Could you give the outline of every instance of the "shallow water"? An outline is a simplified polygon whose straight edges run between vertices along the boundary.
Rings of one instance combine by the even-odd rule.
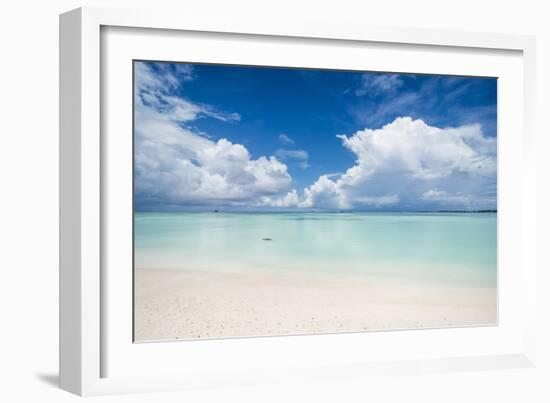
[[[440,283],[445,285],[495,287],[497,278],[497,219],[494,213],[217,213],[135,213],[135,268],[166,268],[215,271],[240,270],[238,271],[257,270],[317,272],[337,272],[344,271],[365,273],[400,282]]]

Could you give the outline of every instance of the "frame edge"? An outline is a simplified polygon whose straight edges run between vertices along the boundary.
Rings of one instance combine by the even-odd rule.
[[[82,317],[81,262],[81,184],[81,96],[82,70],[81,49],[82,39],[81,28],[82,14],[80,8],[60,15],[59,20],[59,192],[59,360],[59,385],[62,389],[80,395],[82,391],[82,330],[81,321]]]

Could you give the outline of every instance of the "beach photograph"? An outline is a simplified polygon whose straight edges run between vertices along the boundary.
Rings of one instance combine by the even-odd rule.
[[[498,325],[497,214],[497,78],[380,72],[135,60],[133,64],[133,201],[133,342],[188,340],[485,326]]]

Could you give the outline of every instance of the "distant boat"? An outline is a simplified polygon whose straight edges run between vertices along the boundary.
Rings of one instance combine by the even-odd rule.
[[[272,241],[272,238],[262,238],[262,240],[267,241]]]
[[[214,213],[218,213],[220,211],[218,210],[213,210]]]

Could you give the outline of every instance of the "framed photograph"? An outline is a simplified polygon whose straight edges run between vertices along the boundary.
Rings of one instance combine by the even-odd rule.
[[[364,27],[313,22],[209,21],[169,13],[87,8],[64,13],[60,19],[60,139],[60,383],[64,389],[83,395],[266,383],[284,380],[524,367],[534,365],[534,298],[536,288],[534,178],[534,39],[526,36]]]

